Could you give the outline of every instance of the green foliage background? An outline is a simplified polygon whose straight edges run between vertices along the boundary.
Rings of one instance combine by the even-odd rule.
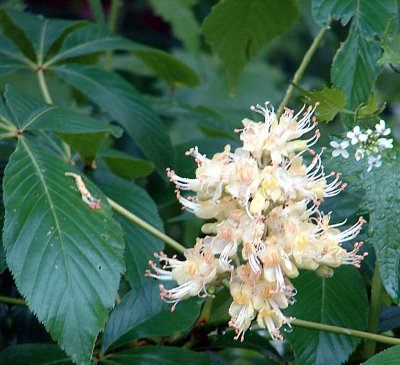
[[[26,8],[22,1],[8,1],[0,10],[0,176],[2,180],[0,222],[3,229],[0,250],[0,364],[113,364],[257,364],[279,364],[320,365],[398,363],[399,345],[375,355],[389,345],[374,347],[359,338],[294,326],[282,344],[271,343],[265,331],[252,329],[243,343],[234,341],[228,322],[229,293],[226,288],[217,288],[215,300],[194,298],[179,304],[174,314],[159,298],[158,285],[143,276],[154,251],[175,252],[160,239],[111,209],[114,202],[190,248],[199,234],[200,221],[181,211],[164,170],[172,166],[181,176],[192,176],[196,167],[183,153],[193,145],[209,156],[228,145],[238,146],[238,138],[233,131],[244,117],[253,117],[248,106],[269,100],[278,108],[292,79],[294,92],[287,104],[295,110],[305,102],[322,102],[316,114],[322,131],[320,146],[327,145],[331,136],[340,136],[357,124],[371,128],[382,117],[388,122],[396,139],[392,155],[387,157],[382,167],[368,174],[363,163],[325,159],[329,168],[342,173],[350,188],[322,209],[333,210],[337,220],[348,218],[348,226],[362,213],[369,221],[363,233],[369,255],[360,270],[350,267],[337,269],[333,278],[322,279],[308,272],[295,281],[298,302],[285,314],[317,323],[379,333],[395,338],[400,335],[399,278],[400,237],[398,233],[400,208],[398,151],[400,96],[399,68],[398,3],[394,0],[287,0],[241,0],[207,1],[187,0],[111,1],[108,9],[96,0],[90,0],[90,22],[75,12],[73,20],[55,19],[52,6]],[[96,211],[83,204],[74,182],[65,172],[79,173],[102,208]],[[306,51],[312,43],[319,48],[308,60]]]

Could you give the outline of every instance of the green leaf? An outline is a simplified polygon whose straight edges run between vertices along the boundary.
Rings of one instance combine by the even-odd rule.
[[[4,75],[10,72],[25,69],[31,69],[30,65],[30,61],[26,59],[26,58],[20,51],[14,43],[8,38],[0,34],[0,74]]]
[[[111,314],[104,333],[103,344],[103,351],[143,338],[158,336],[169,336],[181,331],[188,331],[193,325],[200,314],[200,300],[196,298],[187,299],[178,304],[175,311],[171,313],[171,305],[164,305],[162,311],[158,306],[157,301],[162,303],[159,294],[158,285],[150,284],[146,284],[143,288],[131,291],[126,295],[127,299],[119,304]],[[146,306],[148,307],[145,315],[141,314],[145,309],[139,309]]]
[[[195,53],[199,51],[199,46],[200,26],[192,10],[193,0],[150,0],[150,4],[157,15],[163,18],[167,22],[171,24],[173,33],[178,39],[182,41],[186,48],[190,51]]]
[[[93,67],[74,64],[60,66],[51,68],[56,75],[63,79],[69,84],[80,91],[100,106],[106,109],[110,116],[120,123],[126,130],[147,157],[155,163],[157,170],[161,176],[165,176],[165,168],[172,164],[174,160],[172,145],[165,126],[163,123],[133,86],[116,74]]]
[[[153,284],[148,278],[147,280],[143,285],[133,289],[123,297],[122,301],[119,303],[111,313],[104,332],[102,346],[102,350],[104,353],[108,349],[130,341],[124,342],[122,338],[125,335],[129,335],[129,330],[150,318],[160,312],[162,308],[162,303],[160,299],[158,286]]]
[[[104,327],[109,308],[113,306],[121,274],[124,270],[123,259],[124,244],[120,227],[113,219],[111,210],[104,195],[91,183],[85,179],[87,187],[94,197],[102,199],[101,208],[97,210],[90,209],[82,200],[74,180],[70,177],[65,176],[65,172],[74,171],[71,167],[39,147],[35,142],[24,137],[20,137],[16,151],[12,155],[5,171],[4,184],[4,203],[6,212],[3,237],[8,265],[15,279],[18,289],[27,301],[29,307],[76,364],[83,365],[89,364],[96,337]]]
[[[153,49],[148,49],[144,50],[139,50],[131,52],[139,58],[149,67],[162,79],[167,82],[170,87],[175,88],[181,86],[196,87],[200,82],[198,75],[190,68],[185,64],[176,59],[176,58],[165,52]]]
[[[296,302],[286,313],[305,320],[332,325],[361,330],[367,326],[368,304],[364,281],[357,270],[349,266],[336,269],[332,278],[320,278],[312,272],[303,272],[293,283],[297,290]],[[297,365],[339,365],[346,361],[361,339],[348,336],[344,336],[331,333],[295,327],[292,332],[286,335],[294,350]]]
[[[365,190],[365,194],[361,206],[369,211],[368,243],[373,245],[379,263],[380,271],[385,288],[389,295],[394,298],[398,298],[399,283],[398,279],[400,252],[400,215],[397,213],[400,212],[400,163],[396,161],[382,163],[382,166],[367,173],[361,176],[361,187]]]
[[[66,32],[71,30],[75,27],[80,26],[88,22],[65,20],[53,19],[49,20],[41,16],[30,14],[26,12],[21,12],[8,8],[2,10],[8,17],[15,26],[22,30],[24,34],[31,43],[36,55],[37,61],[41,61],[44,60],[47,53],[53,44]]]
[[[384,51],[382,56],[379,60],[378,62],[380,65],[393,64],[400,64],[400,37],[396,37],[393,41],[389,43],[385,42],[382,46]]]
[[[112,171],[117,175],[127,180],[131,180],[137,177],[142,177],[147,176],[153,172],[154,168],[154,164],[149,161],[135,158],[126,153],[113,149],[109,148],[107,149],[103,149],[99,152],[98,157],[104,159]]]
[[[261,49],[266,44],[275,37],[281,34],[290,27],[297,18],[299,14],[299,5],[297,0],[286,0],[284,6],[284,15],[282,12],[282,2],[279,0],[272,0],[268,1],[260,0],[250,0],[246,1],[238,0],[226,0],[214,6],[211,13],[205,20],[203,26],[203,31],[207,41],[211,46],[213,50],[223,62],[228,73],[231,87],[235,85],[241,72],[250,59],[254,57]]]
[[[0,364],[17,365],[72,365],[73,363],[59,347],[55,345],[45,344],[23,344],[25,345],[9,346],[0,353]]]
[[[252,350],[264,356],[264,360],[257,362],[264,365],[271,364],[276,365],[285,363],[274,346],[271,342],[269,336],[267,336],[262,331],[258,332],[252,330],[246,332],[246,336],[244,341],[238,341],[234,339],[234,333],[222,334],[217,335],[209,334],[207,339],[208,339],[206,346],[211,349],[221,349],[222,351],[227,348],[234,349],[232,348],[241,349]]]
[[[92,118],[88,116],[63,107],[46,104],[31,97],[7,84],[4,96],[5,101],[9,114],[14,117],[10,121],[14,123],[20,131],[39,130],[44,130],[69,134],[83,134],[81,133],[92,134],[102,132],[107,133],[111,133],[116,137],[120,137],[122,133],[121,129],[108,123],[108,122]]]
[[[10,153],[8,153],[8,146],[6,145],[2,145],[0,142],[0,199],[0,232],[4,231],[3,230],[4,220],[4,207],[2,203],[3,201],[3,191],[2,187],[3,173],[5,167]],[[2,237],[0,235],[0,273],[1,275],[6,268],[5,254],[2,241]]]
[[[169,347],[144,346],[108,355],[102,359],[102,363],[112,365],[129,365],[133,364],[138,365],[153,365],[158,363],[164,365],[169,365],[182,364],[186,363],[192,365],[209,365],[213,364],[209,358],[204,354],[188,350],[183,348]]]
[[[92,53],[120,49],[145,48],[145,46],[141,46],[140,44],[132,42],[116,34],[109,31],[104,27],[93,24],[77,29],[67,35],[56,55],[55,55],[47,62],[47,66],[63,60]]]
[[[337,113],[344,109],[346,105],[346,98],[344,94],[340,90],[333,88],[329,88],[325,86],[320,90],[314,90],[308,95],[309,99],[308,102],[312,105],[319,101],[320,105],[316,108],[316,115],[319,121],[325,122],[329,122],[333,120]]]
[[[69,144],[80,153],[83,159],[93,159],[104,138],[110,133],[120,138],[122,130],[118,127],[110,124],[105,121],[94,119],[85,115],[63,107],[51,106],[32,98],[26,94],[7,85],[4,96],[6,104],[6,109],[2,113],[5,117],[8,112],[8,117],[18,128],[21,132],[33,130],[42,130],[56,132]]]
[[[121,215],[117,215],[117,219],[121,225],[125,236],[126,246],[125,252],[126,272],[126,276],[133,288],[139,288],[150,280],[144,277],[145,270],[149,268],[148,261],[154,257],[153,254],[164,249],[164,243],[149,233]],[[163,223],[158,212],[157,207],[146,191],[132,183],[130,183],[109,173],[99,172],[96,171],[93,175],[94,180],[105,193],[108,196],[145,221],[149,223],[160,231],[164,233]]]
[[[397,0],[381,0],[377,1],[363,0],[312,0],[312,13],[316,22],[322,26],[328,26],[330,16],[337,20],[341,19],[341,24],[346,25],[354,15],[355,19],[353,22],[357,24],[363,36],[372,37],[376,34],[382,36],[385,32],[386,28],[390,22],[389,34],[395,33],[397,29],[398,16]]]
[[[332,82],[334,87],[341,90],[345,94],[348,104],[348,108],[353,109],[357,108],[360,104],[367,101],[370,95],[376,79],[378,75],[380,68],[377,64],[380,54],[380,48],[377,42],[372,40],[367,40],[361,36],[359,32],[353,24],[350,30],[349,36],[335,55],[332,66],[331,71]]]
[[[107,137],[108,133],[106,132],[97,132],[99,133],[81,134],[73,134],[57,133],[65,142],[78,152],[84,165],[87,166],[93,166],[93,163],[96,157],[97,152],[105,138]]]
[[[186,65],[167,53],[129,40],[109,31],[103,27],[96,25],[90,25],[76,30],[67,35],[58,53],[51,58],[45,65],[47,67],[64,60],[83,55],[110,50],[122,50],[131,51],[131,53],[140,59],[158,75],[162,79],[170,85],[174,87],[182,85],[193,87],[199,84],[199,79],[196,73]]]
[[[392,347],[379,353],[371,358],[367,361],[361,364],[364,365],[398,365],[400,356],[400,346],[394,346]]]
[[[379,109],[379,105],[374,92],[372,92],[366,104],[362,106],[358,109],[358,114],[362,116],[370,115],[377,112]]]

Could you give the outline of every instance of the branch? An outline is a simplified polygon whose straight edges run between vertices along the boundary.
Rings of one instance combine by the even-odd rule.
[[[329,26],[321,29],[313,41],[306,53],[299,67],[295,73],[292,81],[287,89],[283,99],[278,109],[277,114],[278,119],[282,113],[284,108],[288,103],[295,89],[294,84],[298,84],[303,75],[305,70],[310,62],[314,54],[325,34],[329,28]]]

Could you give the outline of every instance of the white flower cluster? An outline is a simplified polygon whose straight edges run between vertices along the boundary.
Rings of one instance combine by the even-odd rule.
[[[236,329],[236,338],[243,339],[244,334],[255,318],[260,327],[267,329],[275,340],[281,338],[279,330],[283,324],[291,324],[281,311],[294,301],[295,290],[289,279],[299,276],[299,269],[314,270],[318,275],[330,277],[334,268],[346,263],[358,267],[364,255],[358,253],[363,242],[356,242],[352,251],[347,253],[341,243],[355,239],[364,221],[361,217],[357,223],[344,231],[337,228],[344,223],[330,224],[331,213],[325,214],[317,209],[324,199],[338,194],[346,187],[337,173],[326,174],[321,159],[322,152],[318,153],[311,149],[321,135],[317,129],[310,138],[304,138],[317,124],[313,115],[315,108],[309,107],[295,115],[292,110],[287,109],[279,119],[266,102],[265,107],[258,105],[251,109],[263,115],[265,122],[256,122],[244,118],[240,138],[244,146],[232,152],[230,145],[210,159],[193,147],[187,154],[193,156],[197,164],[196,177],[192,179],[181,177],[168,168],[168,175],[177,188],[177,196],[183,207],[200,218],[212,220],[202,226],[203,238],[198,238],[195,247],[185,251],[185,261],[175,257],[169,258],[163,253],[155,253],[158,264],[150,260],[151,269],[145,274],[160,280],[177,281],[177,287],[169,289],[160,284],[161,297],[165,302],[173,303],[172,311],[180,300],[197,295],[204,297],[209,296],[209,288],[221,282],[224,277],[230,277],[230,291],[233,299],[229,311],[231,318],[230,325]],[[308,151],[312,156],[312,162],[307,165],[301,156]],[[192,191],[195,195],[187,196],[185,191]]]
[[[349,157],[349,153],[346,149],[351,145],[358,145],[355,154],[355,158],[358,162],[367,155],[368,167],[367,171],[371,171],[373,167],[380,167],[382,163],[382,151],[393,148],[393,139],[384,138],[391,133],[391,129],[386,127],[385,120],[381,120],[378,124],[375,125],[375,131],[370,130],[372,129],[362,130],[359,126],[355,126],[352,131],[347,132],[347,138],[349,139],[340,142],[334,141],[330,142],[331,147],[333,148],[332,155],[334,157],[341,156],[346,159]]]

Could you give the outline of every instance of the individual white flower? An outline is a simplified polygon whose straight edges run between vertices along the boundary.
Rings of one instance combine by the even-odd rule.
[[[378,142],[378,145],[384,149],[389,149],[393,148],[393,139],[379,138],[377,142]]]
[[[372,168],[376,167],[377,168],[381,166],[382,164],[382,159],[381,161],[382,156],[380,155],[376,156],[370,155],[368,158],[368,168],[367,170],[368,172],[372,170]]]
[[[384,136],[389,135],[391,133],[391,129],[390,128],[386,128],[386,125],[384,120],[380,120],[380,122],[379,123],[375,125],[375,129],[378,134]]]
[[[364,158],[365,151],[363,150],[365,149],[359,148],[358,148],[355,153],[355,158],[358,162],[359,161],[363,158]]]
[[[343,141],[340,143],[335,141],[331,141],[329,145],[335,149],[332,152],[332,156],[335,157],[339,156],[340,154],[343,158],[347,159],[349,156],[349,152],[345,149],[349,146],[349,142],[347,141]]]
[[[367,134],[361,133],[361,130],[359,126],[355,126],[353,130],[354,131],[351,131],[347,132],[347,137],[351,140],[351,144],[354,145],[358,143],[359,142],[363,142],[367,141],[368,137],[368,135]]]

